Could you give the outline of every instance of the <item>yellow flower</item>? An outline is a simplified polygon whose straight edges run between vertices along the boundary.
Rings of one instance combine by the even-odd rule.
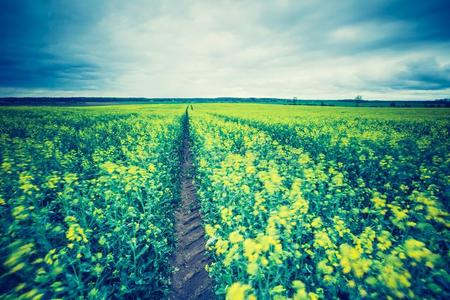
[[[224,253],[228,250],[228,245],[229,245],[228,241],[227,241],[220,239],[219,239],[216,244],[215,246],[216,250],[216,254],[219,255],[223,254]]]
[[[439,255],[435,254],[425,247],[425,243],[422,242],[411,238],[407,240],[406,240],[404,244],[405,250],[406,255],[418,262],[422,261],[426,261],[426,266],[433,269],[435,261],[439,259]]]
[[[26,286],[26,285],[25,283],[21,283],[17,285],[14,290],[17,291],[23,290]]]
[[[87,236],[86,236],[83,228],[82,228],[77,224],[75,223],[70,225],[68,230],[66,233],[66,238],[70,241],[75,241],[79,242],[81,241],[85,243],[89,242],[88,241]]]
[[[12,164],[10,162],[4,161],[1,166],[3,170],[7,173],[10,173],[12,166]]]
[[[64,177],[64,181],[68,184],[76,183],[78,179],[78,176],[76,174],[72,173],[66,173]]]
[[[277,242],[277,241],[274,237],[265,235],[262,235],[258,237],[258,240],[262,248],[262,251],[267,252],[269,249],[271,245],[275,245]]]
[[[10,271],[10,273],[14,273],[19,271],[25,267],[25,263],[22,262],[18,264],[13,267]]]
[[[365,297],[367,296],[367,291],[365,289],[361,288],[359,288],[359,292],[360,296],[364,298]]]
[[[356,284],[354,280],[349,280],[347,283],[348,287],[353,288],[357,285]]]
[[[73,223],[77,222],[77,218],[73,216],[68,216],[64,219],[65,221],[65,222],[69,223]]]
[[[243,185],[242,187],[242,191],[246,194],[250,194],[250,189],[248,185]]]
[[[266,266],[268,265],[268,261],[267,258],[263,257],[261,259],[261,265]]]
[[[21,188],[24,192],[25,193],[30,195],[34,192],[32,191],[39,191],[39,188],[31,182],[34,178],[27,172],[22,172],[21,174],[20,172],[19,178],[20,190]]]
[[[229,235],[229,241],[232,243],[238,243],[242,241],[243,241],[243,236],[239,233],[240,232],[236,230],[232,232]]]
[[[302,281],[298,280],[294,280],[293,282],[292,280],[292,287],[294,287],[296,289],[305,289],[305,285]]]
[[[250,174],[254,174],[256,172],[256,168],[252,165],[247,165],[246,168],[246,173]]]
[[[251,262],[253,263],[248,264],[247,267],[247,273],[250,275],[255,275],[257,272],[259,268],[257,263]]]
[[[247,299],[248,300],[257,300],[257,297],[254,295],[252,294],[248,296]]]
[[[385,206],[386,204],[386,200],[382,198],[377,195],[372,198],[372,202],[374,203],[375,208],[381,208]]]
[[[396,297],[401,298],[405,297],[402,291],[404,288],[408,288],[412,285],[409,281],[411,278],[411,274],[406,270],[405,270],[402,262],[399,258],[392,254],[387,256],[385,260],[385,265],[381,266],[380,273],[378,279],[383,285],[387,286]]]
[[[206,234],[210,237],[213,237],[215,234],[216,233],[216,229],[212,226],[210,224],[206,224],[205,226],[205,230]]]
[[[26,207],[22,206],[24,205],[20,205],[15,207],[14,207],[11,212],[12,215],[15,219],[19,220],[23,220],[27,219],[29,214],[28,213]]]
[[[251,286],[247,284],[243,284],[239,282],[234,282],[231,286],[227,288],[226,295],[226,300],[245,300],[246,298],[246,292],[250,290],[251,290]]]
[[[332,178],[332,183],[333,181],[334,185],[339,186],[343,186],[344,184],[344,175],[342,173],[338,173]]]
[[[112,173],[116,170],[118,166],[115,164],[111,162],[107,162],[103,163],[100,167],[104,170],[105,170],[109,173],[111,174]]]
[[[223,209],[222,207],[221,213],[221,217],[224,222],[227,222],[230,218],[231,220],[232,214],[232,210],[229,209],[224,207]]]
[[[322,273],[328,275],[332,274],[333,272],[333,267],[328,265],[327,262],[328,262],[326,259],[321,261],[317,264],[317,270]]]
[[[343,269],[343,273],[346,274],[352,270],[356,277],[361,278],[364,274],[368,272],[371,264],[370,260],[361,257],[361,253],[355,248],[347,244],[340,245],[340,253],[341,255],[340,264]]]
[[[325,231],[319,231],[321,232],[316,232],[314,235],[314,244],[316,247],[329,248],[333,247],[334,244],[333,243],[330,239],[328,235]]]
[[[282,285],[279,285],[275,286],[275,287],[271,289],[270,293],[273,294],[279,294],[285,292],[286,290]]]
[[[387,250],[392,244],[391,240],[391,236],[390,232],[383,230],[379,236],[377,237],[378,243],[378,249],[380,249],[382,251]]]
[[[17,240],[19,241],[14,242],[9,246],[14,249],[14,250],[6,260],[3,264],[5,267],[10,268],[12,273],[16,272],[22,269],[26,265],[21,262],[25,257],[30,255],[30,254],[34,253],[34,243],[22,244],[22,240]]]
[[[322,221],[320,217],[316,217],[316,219],[315,217],[311,223],[311,226],[314,228],[318,228],[322,226]]]
[[[300,155],[299,159],[299,163],[302,164],[306,164],[310,162],[311,160],[310,156],[307,154],[304,154]]]
[[[307,201],[301,196],[299,196],[296,201],[292,204],[292,208],[298,211],[298,213],[302,214],[306,214],[308,211],[309,205]]]
[[[262,247],[256,242],[252,239],[245,239],[244,244],[243,242],[244,250],[244,256],[250,261],[248,262],[253,262],[257,260]]]
[[[21,295],[21,298],[24,299],[40,300],[44,295],[42,292],[40,295],[38,289],[33,289]]]
[[[60,180],[60,177],[58,175],[54,174],[53,174],[49,176],[48,175],[47,186],[50,189],[55,189]]]
[[[318,300],[319,298],[319,297],[316,293],[310,292],[308,294],[310,300]]]
[[[308,294],[307,294],[305,285],[302,281],[298,280],[294,280],[292,283],[292,286],[295,290],[295,292],[293,296],[293,300],[309,300]]]

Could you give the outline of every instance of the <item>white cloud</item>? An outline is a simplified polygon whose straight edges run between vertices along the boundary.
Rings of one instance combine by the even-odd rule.
[[[80,35],[67,37],[59,43],[49,47],[49,51],[61,53],[89,61],[97,66],[103,79],[101,83],[92,83],[91,87],[99,86],[97,90],[73,91],[82,94],[100,96],[175,97],[209,97],[224,96],[257,97],[343,98],[361,94],[366,98],[433,98],[448,94],[448,90],[435,91],[399,90],[389,86],[389,80],[394,80],[398,70],[413,61],[429,57],[448,63],[450,59],[449,42],[429,46],[396,44],[396,40],[403,39],[402,34],[411,30],[411,23],[399,20],[386,20],[368,17],[366,12],[358,11],[357,1],[339,5],[315,1],[276,1],[272,3],[256,1],[142,1],[111,1],[98,12],[98,19]],[[54,90],[51,93],[73,93]],[[375,11],[376,5],[367,7]]]

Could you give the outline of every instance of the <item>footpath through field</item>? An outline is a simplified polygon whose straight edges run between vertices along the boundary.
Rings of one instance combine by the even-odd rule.
[[[214,299],[215,297],[212,287],[212,282],[205,269],[206,264],[210,261],[205,250],[205,233],[202,225],[198,202],[196,196],[196,188],[193,182],[194,167],[193,166],[190,148],[189,129],[189,119],[187,109],[183,121],[182,156],[181,175],[181,202],[175,212],[177,247],[172,262],[172,266],[175,270],[172,279],[172,287],[169,299]]]

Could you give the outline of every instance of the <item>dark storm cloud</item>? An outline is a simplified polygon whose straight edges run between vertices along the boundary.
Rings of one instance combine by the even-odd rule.
[[[411,24],[411,30],[402,33],[412,40],[419,42],[448,42],[450,39],[450,2],[445,0],[430,0],[428,1],[388,1],[384,7],[377,11],[377,17],[383,21],[391,21],[400,20]]]
[[[447,44],[450,40],[450,1],[408,1],[404,0],[390,1],[385,0],[369,1],[296,1],[287,8],[283,6],[271,5],[264,8],[260,18],[262,24],[272,30],[276,30],[281,34],[288,34],[290,38],[297,41],[298,46],[323,50],[330,53],[351,54],[363,51],[372,51],[385,48],[402,50],[409,46],[426,45],[443,42]],[[350,43],[346,41],[341,42],[328,39],[329,35],[340,28],[357,28],[368,29]]]
[[[41,87],[52,88],[68,88],[77,87],[85,81],[87,87],[92,84],[92,81],[96,81],[101,79],[97,72],[97,68],[91,64],[83,62],[65,61],[53,55],[43,53],[35,52],[31,55],[15,56],[4,56],[0,58],[0,83],[5,86],[12,87],[32,87],[37,88]]]
[[[97,10],[93,1],[90,5],[87,0],[84,5],[74,1],[40,1],[26,0],[22,1],[10,0],[2,0],[0,4],[0,86],[7,87],[26,87],[59,88],[63,89],[83,86],[88,80],[100,80],[96,73],[97,66],[93,63],[77,57],[80,53],[72,53],[66,46],[72,44],[79,36],[84,34],[96,21],[96,15],[90,12]]]
[[[442,66],[438,65],[436,61],[431,58],[426,60],[418,61],[408,64],[404,70],[399,72],[395,78],[391,82],[392,88],[404,90],[404,89],[419,90],[438,90],[450,88],[450,64],[444,65]]]

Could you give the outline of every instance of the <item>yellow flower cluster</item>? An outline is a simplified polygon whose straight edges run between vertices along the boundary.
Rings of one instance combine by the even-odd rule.
[[[263,299],[330,299],[342,297],[354,299],[365,298],[443,298],[450,276],[445,267],[448,263],[448,255],[442,245],[448,233],[449,215],[443,201],[450,169],[449,144],[441,136],[448,136],[448,119],[439,114],[440,120],[430,118],[418,111],[403,114],[381,110],[356,110],[312,108],[303,107],[299,109],[273,108],[269,111],[261,106],[245,106],[243,113],[232,106],[221,106],[221,113],[211,113],[212,106],[203,105],[190,117],[195,155],[199,162],[197,175],[208,237],[208,245],[214,261],[207,269],[218,285],[218,290],[240,299],[253,296]]]
[[[0,299],[82,299],[135,298],[156,299],[168,291],[171,269],[166,259],[174,249],[173,228],[173,205],[176,201],[178,171],[180,163],[179,142],[183,126],[184,105],[163,106],[132,105],[118,107],[110,106],[77,108],[47,107],[0,108],[0,213],[3,224],[0,228]]]
[[[83,228],[78,224],[74,223],[76,224],[70,224],[68,229],[66,233],[66,238],[70,241],[81,242],[86,243],[89,241],[88,240]]]

